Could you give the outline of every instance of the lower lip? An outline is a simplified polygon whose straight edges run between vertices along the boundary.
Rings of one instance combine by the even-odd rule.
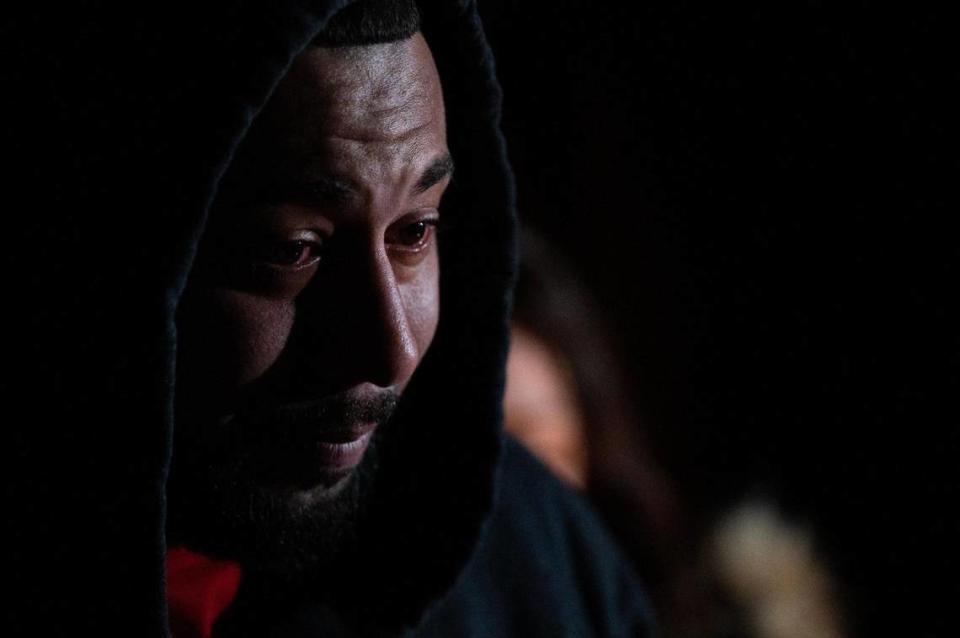
[[[354,439],[343,441],[319,441],[316,445],[317,460],[326,471],[338,472],[352,469],[360,463],[373,435],[373,428],[369,428]]]

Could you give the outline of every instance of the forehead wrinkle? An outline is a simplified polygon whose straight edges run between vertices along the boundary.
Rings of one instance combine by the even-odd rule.
[[[418,34],[409,39],[397,42],[342,48],[314,48],[298,58],[290,72],[281,84],[280,96],[281,109],[279,126],[288,135],[287,144],[304,152],[332,135],[363,140],[386,139],[401,139],[429,123],[444,106],[439,76],[423,37]],[[298,122],[299,132],[291,134],[289,126],[290,121]],[[419,64],[411,64],[411,55],[420,56]]]
[[[365,63],[354,69],[339,69],[336,74],[314,75],[313,96],[319,108],[315,111],[316,121],[321,131],[328,134],[339,128],[351,132],[366,130],[382,131],[384,137],[398,137],[404,134],[404,129],[423,125],[423,119],[430,117],[434,101],[440,98],[440,108],[443,108],[438,79],[432,69],[420,68],[410,71],[409,65],[401,65],[398,61],[391,65],[380,66]],[[414,125],[406,125],[408,119],[418,120]],[[369,62],[369,58],[378,56],[362,56],[363,62]],[[337,115],[330,119],[329,114]],[[363,138],[365,134],[355,136]]]
[[[439,76],[424,42],[413,41],[366,47],[311,51],[300,58],[279,89],[268,130],[273,159],[268,163],[276,170],[306,182],[313,177],[331,176],[360,187],[359,181],[373,182],[376,176],[389,173],[410,188],[424,169],[418,156],[424,152],[432,156],[447,149],[444,104]]]
[[[354,54],[336,53],[329,54],[336,60],[347,60],[347,64],[337,64],[332,68],[307,64],[303,70],[301,81],[310,85],[316,99],[329,105],[336,103],[361,105],[374,112],[392,109],[416,102],[428,100],[428,92],[434,89],[436,78],[424,68],[411,69],[405,61],[400,48],[394,47],[382,52],[378,44],[370,47],[359,47]]]
[[[419,81],[387,87],[355,86],[346,91],[346,95],[342,92],[331,93],[318,116],[319,133],[323,135],[345,137],[356,139],[400,139],[433,122],[432,101]],[[328,117],[334,112],[337,117]]]
[[[290,153],[310,163],[336,153],[330,144],[359,143],[371,145],[388,144],[396,150],[396,145],[416,136],[422,130],[431,128],[439,122],[439,143],[445,146],[445,118],[442,102],[439,109],[432,109],[429,99],[421,99],[412,104],[408,103],[376,111],[359,109],[355,112],[340,110],[337,117],[328,117],[329,111],[316,111],[309,124],[303,127],[299,134],[285,136],[285,146]],[[422,146],[422,142],[417,141],[417,147]]]
[[[323,131],[323,138],[330,141],[353,142],[373,145],[378,144],[385,144],[393,147],[406,141],[411,138],[416,138],[419,132],[434,126],[436,122],[436,117],[425,117],[430,113],[421,111],[418,118],[407,117],[405,113],[397,112],[390,116],[365,118],[360,119],[347,125],[342,125],[331,130]],[[416,149],[420,151],[423,141],[415,140]]]
[[[384,184],[390,183],[399,192],[409,192],[427,167],[422,165],[421,153],[433,145],[429,140],[408,140],[416,135],[416,131],[412,131],[401,139],[385,141],[378,138],[372,143],[354,138],[330,138],[335,148],[327,150],[336,153],[336,145],[352,146],[355,152],[344,154],[351,159],[350,165],[335,168],[335,174],[343,176],[357,193],[362,195],[361,199],[376,199],[376,194]],[[314,156],[328,167],[329,154],[318,153]],[[437,152],[442,152],[446,146],[439,146]],[[384,175],[390,175],[392,179],[384,180]],[[433,159],[432,153],[427,159]]]

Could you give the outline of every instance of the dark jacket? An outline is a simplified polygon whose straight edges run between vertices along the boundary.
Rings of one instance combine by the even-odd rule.
[[[4,635],[167,635],[164,583],[166,480],[172,449],[177,307],[217,185],[246,130],[295,56],[344,1],[238,2],[180,9],[165,3],[148,9],[90,6],[16,12],[4,26],[10,95],[4,106],[4,145],[14,160],[10,181],[13,222],[6,272],[18,319],[2,391],[10,414],[24,414],[8,424],[6,495],[7,577],[16,589],[5,601]],[[214,630],[219,635],[321,635],[530,636],[647,635],[651,614],[630,572],[589,510],[513,443],[505,443],[500,427],[510,294],[515,268],[513,189],[499,126],[500,91],[473,2],[423,2],[423,32],[434,53],[444,88],[450,148],[459,168],[442,206],[451,226],[441,242],[441,313],[437,336],[397,409],[398,432],[381,458],[375,501],[360,531],[365,552],[334,594],[323,597],[247,581]]]

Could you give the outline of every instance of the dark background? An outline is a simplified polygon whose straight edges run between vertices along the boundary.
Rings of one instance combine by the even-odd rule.
[[[956,205],[958,81],[956,36],[944,14],[906,5],[813,2],[767,3],[753,7],[679,2],[607,3],[486,1],[481,4],[505,93],[504,127],[517,175],[521,218],[553,240],[573,262],[607,314],[658,454],[701,526],[746,494],[775,496],[791,519],[815,530],[818,548],[838,575],[854,636],[949,635],[958,585],[955,455],[958,451],[958,350]]]

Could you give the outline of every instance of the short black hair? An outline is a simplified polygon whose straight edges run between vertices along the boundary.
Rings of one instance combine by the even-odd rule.
[[[313,45],[323,47],[340,47],[368,45],[403,40],[409,38],[420,30],[420,14],[415,0],[357,0],[334,15],[316,37],[312,40]]]

